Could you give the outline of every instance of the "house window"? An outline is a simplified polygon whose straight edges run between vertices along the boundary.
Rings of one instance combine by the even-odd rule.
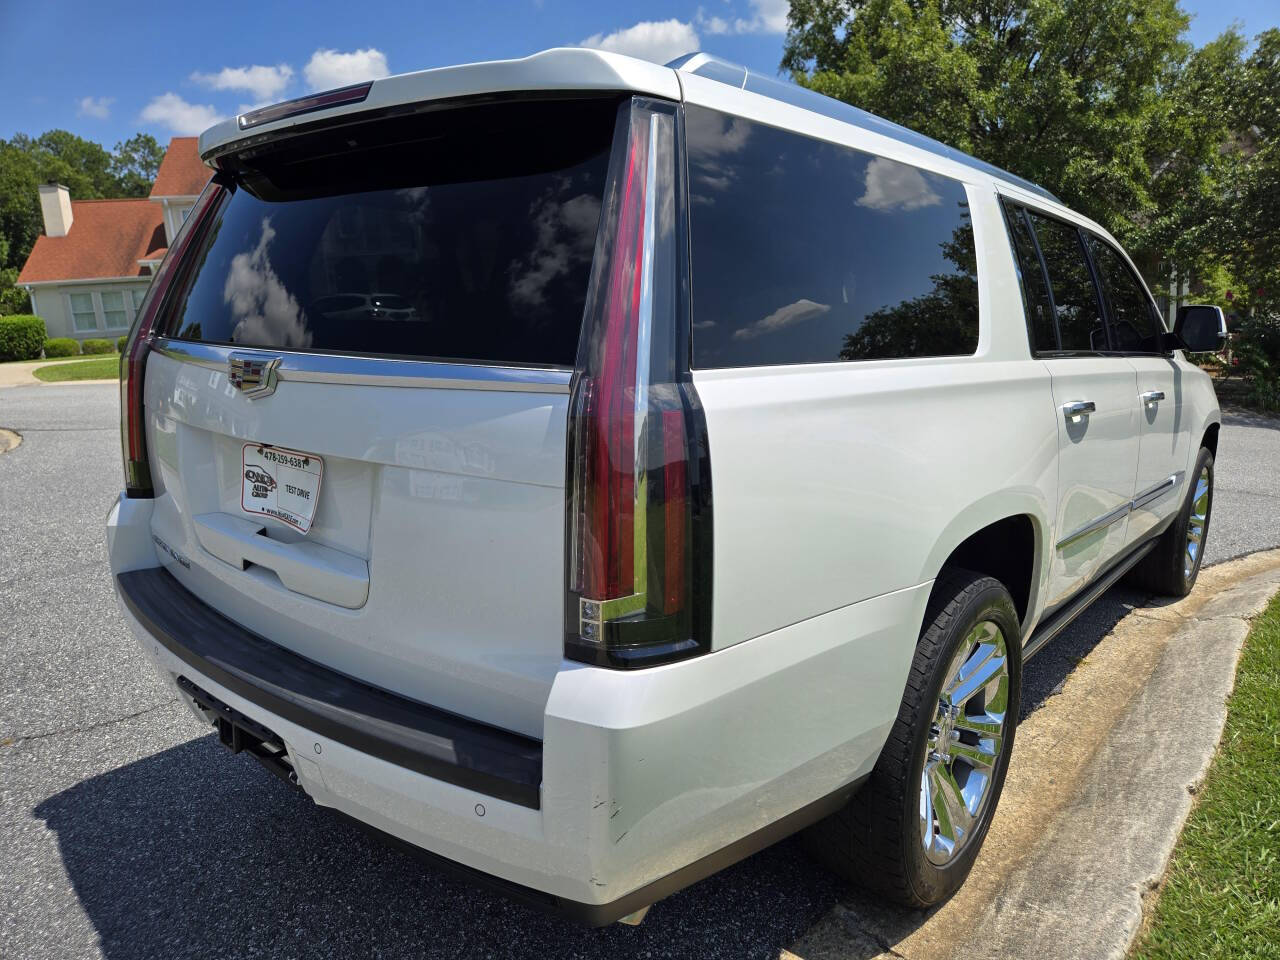
[[[132,288],[130,291],[134,315],[136,316],[140,310],[148,289],[147,287],[142,287],[138,288]]]
[[[123,291],[104,291],[99,294],[101,300],[106,329],[128,329],[129,321]]]
[[[96,314],[92,294],[88,293],[69,293],[73,325],[75,332],[92,332],[98,329]]]

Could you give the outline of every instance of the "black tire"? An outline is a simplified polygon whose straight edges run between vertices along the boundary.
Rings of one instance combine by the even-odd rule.
[[[1157,594],[1179,597],[1186,596],[1194,588],[1203,559],[1203,553],[1211,518],[1213,492],[1214,458],[1209,449],[1201,447],[1194,468],[1190,473],[1182,506],[1167,530],[1162,534],[1155,549],[1132,569],[1126,579],[1131,586]],[[1190,521],[1196,506],[1196,491],[1202,472],[1208,476],[1203,525],[1200,532],[1201,540],[1193,563],[1186,562]]]
[[[1021,638],[1019,618],[1008,590],[997,580],[968,570],[945,571],[935,584],[898,715],[871,776],[844,809],[808,829],[804,839],[810,852],[839,874],[896,903],[912,907],[929,907],[946,899],[960,887],[971,868],[987,832],[1001,792],[1013,743],[1019,707]],[[924,853],[924,827],[919,813],[926,756],[947,674],[971,630],[989,620],[999,627],[1006,641],[1008,682],[1001,746],[993,766],[985,800],[964,842],[946,865],[938,866]]]

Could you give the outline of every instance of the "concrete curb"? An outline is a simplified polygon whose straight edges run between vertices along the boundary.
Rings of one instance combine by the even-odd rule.
[[[951,901],[929,913],[893,909],[853,891],[782,955],[814,960],[839,957],[976,958],[1034,957],[1043,960],[1126,956],[1140,930],[1149,894],[1158,888],[1198,788],[1212,760],[1225,723],[1226,708],[1249,619],[1259,614],[1280,587],[1280,550],[1272,550],[1206,569],[1193,596],[1174,603],[1158,600],[1125,616],[1078,666],[1059,695],[1051,698],[1020,725],[1005,791],[992,831],[967,883]]]

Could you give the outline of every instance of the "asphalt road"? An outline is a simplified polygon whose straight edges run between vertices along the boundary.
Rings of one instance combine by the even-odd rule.
[[[0,458],[0,958],[289,957],[774,957],[841,897],[841,883],[805,858],[794,841],[785,842],[656,905],[642,926],[585,931],[444,878],[403,854],[384,848],[271,777],[249,758],[229,756],[159,682],[132,642],[114,604],[106,562],[102,520],[121,483],[116,388],[96,385],[0,389],[0,425],[20,431],[24,442]],[[1209,563],[1280,544],[1280,421],[1229,415],[1221,437],[1215,505],[1206,556]],[[1027,711],[1053,694],[1076,663],[1142,596],[1119,589],[1108,594],[1028,667],[1023,689]]]

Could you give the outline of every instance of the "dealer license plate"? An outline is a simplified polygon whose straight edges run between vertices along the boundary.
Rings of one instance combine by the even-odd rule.
[[[245,443],[242,454],[242,509],[247,512],[273,517],[304,533],[308,532],[314,519],[323,473],[323,459],[314,454],[263,444]]]

